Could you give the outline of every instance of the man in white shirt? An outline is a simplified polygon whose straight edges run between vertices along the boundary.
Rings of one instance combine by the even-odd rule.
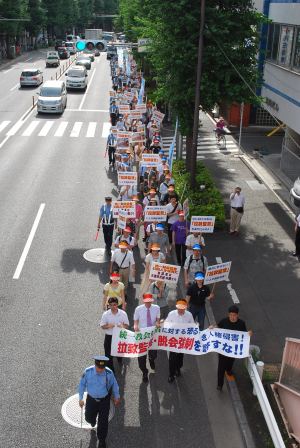
[[[137,333],[140,329],[154,326],[159,326],[160,318],[160,306],[153,304],[154,300],[152,293],[146,293],[142,295],[144,304],[139,306],[135,309],[134,316],[134,329]],[[145,356],[138,357],[138,363],[139,367],[143,374],[143,382],[148,382],[148,370],[146,366],[147,355],[143,355]],[[155,371],[155,360],[157,357],[157,350],[148,350],[149,363],[152,371]]]
[[[128,243],[125,241],[121,241],[119,244],[119,249],[115,250],[111,259],[110,268],[110,274],[115,270],[119,271],[121,281],[124,285],[126,291],[128,286],[130,271],[131,267],[132,273],[133,278],[135,274],[135,263],[132,251],[128,250]]]
[[[103,313],[99,324],[105,333],[104,346],[105,354],[109,359],[107,366],[114,372],[113,362],[113,358],[111,355],[111,346],[113,330],[114,327],[127,328],[129,327],[129,322],[128,317],[126,312],[118,308],[118,297],[109,297],[108,300],[109,310]],[[123,363],[122,362],[122,358],[117,357],[119,364]]]
[[[135,238],[131,235],[131,231],[132,231],[130,227],[125,227],[122,234],[117,237],[114,243],[115,248],[119,248],[119,245],[121,241],[126,241],[128,245],[128,249],[131,250],[132,250],[135,245]]]
[[[244,212],[245,198],[243,194],[241,192],[241,187],[237,186],[234,191],[230,195],[231,214],[230,229],[230,234],[238,234],[241,221]]]
[[[196,244],[200,245],[201,247],[205,247],[205,241],[201,233],[196,232],[192,232],[194,233],[189,234],[186,239],[186,257],[193,255],[193,246]]]
[[[165,321],[165,322],[176,323],[188,323],[195,324],[192,314],[187,310],[187,303],[186,299],[180,299],[176,301],[176,310],[170,311]],[[180,369],[182,368],[184,355],[183,353],[178,353],[169,351],[169,373],[168,382],[171,383],[175,381],[175,376],[179,377],[181,374]]]

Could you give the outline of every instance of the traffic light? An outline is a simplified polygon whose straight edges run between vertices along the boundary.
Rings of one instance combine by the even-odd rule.
[[[76,47],[78,51],[83,51],[85,49],[86,45],[87,44],[83,41],[79,41],[77,42],[76,43]]]

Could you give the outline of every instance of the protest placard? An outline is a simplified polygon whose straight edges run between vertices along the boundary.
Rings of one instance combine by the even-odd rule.
[[[128,140],[130,139],[132,134],[130,133],[132,132],[124,131],[118,131],[117,134],[117,138],[120,139],[128,139]]]
[[[246,332],[216,328],[200,331],[198,325],[194,324],[179,324],[164,322],[160,328],[150,327],[141,329],[137,332],[133,332],[119,327],[114,327],[112,340],[111,351],[112,356],[135,358],[147,354],[148,350],[165,350],[180,353],[195,355],[202,355],[213,352],[219,353],[228,357],[237,358],[244,358],[249,356],[250,335]]]
[[[133,110],[141,112],[142,114],[146,113],[146,104],[136,104],[135,107],[135,109]]]
[[[214,229],[215,221],[215,216],[193,216],[192,215],[191,220],[190,232],[207,233],[213,233]]]
[[[213,283],[215,283],[223,281],[228,281],[228,279],[231,267],[231,261],[223,263],[222,263],[210,266],[208,266],[205,275],[204,283],[205,285]]]
[[[118,110],[119,108],[119,113],[123,115],[128,113],[130,112],[130,108],[128,104],[121,104],[123,105],[119,105]]]
[[[152,118],[157,121],[161,123],[163,121],[165,114],[164,114],[161,112],[157,110],[154,110],[152,114],[152,115],[151,119]]]
[[[162,222],[166,221],[167,215],[165,206],[146,206],[145,209],[145,214],[144,218],[145,222]]]
[[[157,166],[159,165],[161,160],[158,154],[142,154],[142,165],[148,167]]]
[[[131,110],[129,116],[132,121],[134,119],[138,120],[142,118],[142,113],[139,111],[137,111]]]
[[[133,144],[141,142],[144,142],[145,138],[144,134],[138,133],[139,132],[134,132],[131,139],[131,143]]]
[[[174,265],[155,262],[152,262],[149,278],[151,280],[161,280],[170,283],[177,283],[178,281],[179,276],[181,268],[180,266]]]
[[[120,209],[118,212],[118,216],[117,225],[119,229],[124,230],[126,226],[126,220],[128,216],[128,215],[127,211]]]
[[[136,186],[137,184],[137,172],[118,172],[118,185],[121,186],[129,186],[133,185]]]
[[[113,204],[113,217],[116,218],[118,217],[119,210],[121,209],[126,211],[127,213],[127,217],[131,218],[135,218],[136,213],[135,208],[135,202],[133,201],[114,201]]]

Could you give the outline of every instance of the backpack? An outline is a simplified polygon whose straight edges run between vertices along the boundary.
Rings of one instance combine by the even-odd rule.
[[[187,272],[189,272],[191,264],[193,260],[193,255],[190,255],[189,260]],[[203,272],[204,270],[204,258],[202,254],[201,254],[200,258],[203,265]]]

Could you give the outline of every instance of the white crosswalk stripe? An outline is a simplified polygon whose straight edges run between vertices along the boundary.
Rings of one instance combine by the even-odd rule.
[[[39,121],[32,121],[26,129],[22,134],[22,136],[30,136],[34,131],[39,124]]]
[[[75,122],[71,132],[70,137],[75,138],[75,137],[79,137],[81,129],[81,128],[83,124],[82,122]]]
[[[96,128],[97,124],[96,122],[90,122],[88,126],[87,132],[86,133],[86,137],[89,138],[93,138],[95,135]]]
[[[54,123],[54,121],[47,121],[42,128],[38,135],[39,136],[47,136],[47,135],[52,127]]]
[[[103,122],[102,138],[107,138],[109,134],[111,126],[111,123],[107,122],[105,122],[104,124]]]
[[[3,121],[0,125],[0,132],[6,128],[11,122],[12,121]]]
[[[197,144],[197,158],[204,158],[205,155],[222,154],[229,153],[227,154],[238,153],[238,147],[234,141],[228,139],[226,142],[226,148],[218,146],[215,137],[209,137],[207,136],[203,137],[199,136]],[[163,137],[162,140],[164,150],[168,151],[172,142],[172,137]],[[182,152],[184,157],[186,154],[186,150],[185,143],[186,139],[184,137],[183,142],[183,150]]]
[[[56,137],[61,137],[63,136],[66,129],[68,125],[68,122],[61,122],[58,127],[54,135]]]
[[[14,124],[15,125],[11,127],[13,128],[10,128],[6,134],[7,136],[11,136],[15,135],[22,126],[23,125],[23,121],[18,121],[18,122]]]

